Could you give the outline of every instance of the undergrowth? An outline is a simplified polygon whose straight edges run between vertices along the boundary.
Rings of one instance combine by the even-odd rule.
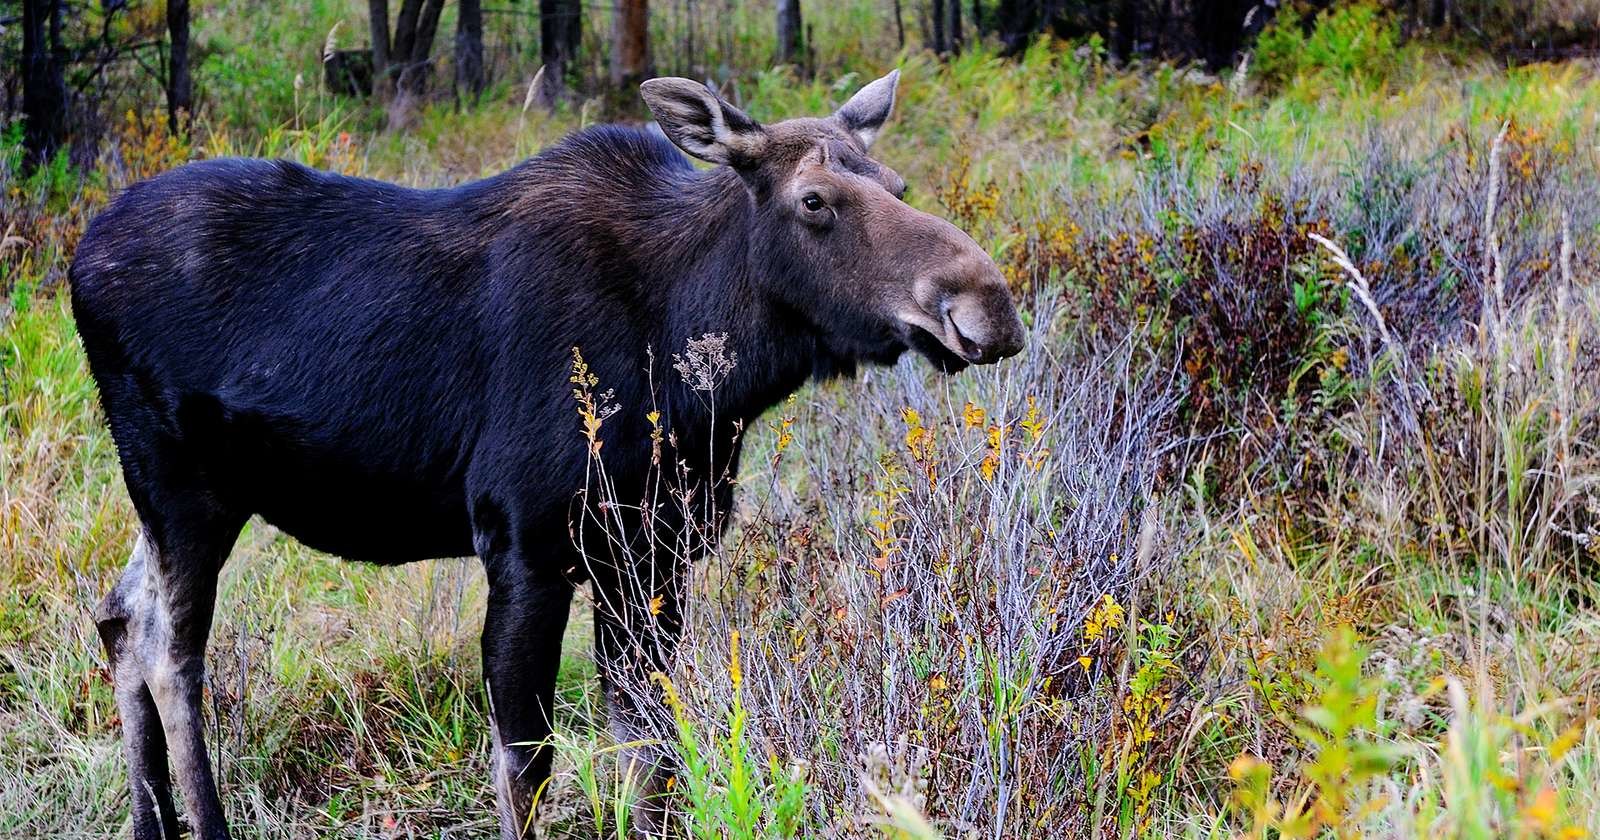
[[[750,430],[734,526],[689,581],[687,642],[653,687],[663,714],[648,746],[675,761],[677,807],[689,836],[1357,836],[1577,837],[1600,833],[1600,726],[1595,725],[1600,551],[1600,301],[1593,282],[1600,207],[1594,192],[1600,85],[1583,64],[1490,68],[1391,43],[1383,14],[1362,5],[1294,26],[1282,17],[1246,68],[1222,81],[1172,66],[1113,67],[1097,46],[1042,41],[1012,60],[981,47],[941,61],[906,53],[898,116],[877,151],[913,185],[908,201],[960,224],[996,257],[1024,308],[1028,350],[999,367],[941,379],[911,363],[803,391]],[[22,173],[16,131],[0,135],[4,239],[0,251],[0,832],[21,836],[107,836],[128,819],[114,704],[89,615],[130,550],[134,522],[65,303],[65,267],[88,218],[124,185],[200,156],[282,155],[334,170],[431,187],[491,173],[598,116],[600,105],[525,110],[521,82],[505,78],[475,110],[425,103],[405,131],[390,131],[363,105],[293,88],[293,56],[279,64],[214,67],[211,85],[257,98],[200,114],[194,138],[167,136],[163,115],[144,107],[123,116],[89,172],[58,162]],[[212,740],[228,812],[246,836],[385,836],[490,831],[493,820],[477,643],[483,581],[470,561],[366,568],[311,553],[258,521],[249,527],[223,577],[207,690]],[[543,795],[542,826],[551,836],[624,836],[633,777],[598,708],[586,609],[576,612],[561,681],[557,776]],[[736,94],[758,119],[828,111],[888,59],[841,50],[815,80],[779,70],[741,75]],[[274,18],[249,25],[319,47],[339,10],[318,7],[300,23]]]

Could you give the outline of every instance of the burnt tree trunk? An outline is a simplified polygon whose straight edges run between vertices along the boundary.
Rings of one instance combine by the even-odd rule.
[[[457,89],[475,102],[485,86],[485,75],[483,41],[483,28],[481,0],[461,0],[459,7],[454,56]]]
[[[546,107],[551,107],[564,93],[570,73],[576,62],[582,38],[581,0],[540,0],[541,61],[543,65],[542,88],[537,94]]]
[[[373,92],[385,97],[390,89],[388,85],[391,45],[388,12],[388,0],[369,0],[369,28],[371,43],[373,82]]]
[[[59,34],[61,9],[59,0],[23,0],[23,38],[22,73],[24,125],[24,143],[28,159],[33,163],[44,162],[66,139],[67,92],[65,87]]]
[[[188,0],[167,0],[166,16],[170,43],[169,52],[169,70],[167,84],[168,116],[169,130],[175,134],[188,132],[192,114],[192,82],[189,58],[190,37],[189,33],[190,15]]]
[[[948,51],[952,53],[959,52],[963,46],[962,17],[962,12],[960,0],[947,0],[947,21],[946,34]]]
[[[777,7],[777,41],[778,47],[777,62],[781,64],[803,64],[805,53],[801,5],[799,0],[779,0]]]
[[[645,80],[651,72],[649,32],[649,9],[648,0],[617,0],[614,15],[611,81],[616,88],[631,87]]]
[[[945,0],[931,0],[932,47],[935,53],[941,56],[946,55],[949,51],[949,44],[946,38],[946,21]],[[951,0],[951,2],[959,2],[959,0]]]

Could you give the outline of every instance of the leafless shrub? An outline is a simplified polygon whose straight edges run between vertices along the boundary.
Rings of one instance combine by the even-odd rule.
[[[690,570],[683,615],[684,637],[669,673],[681,714],[707,744],[730,737],[728,712],[738,701],[749,716],[741,747],[803,773],[812,820],[847,835],[864,828],[855,821],[889,803],[912,802],[944,829],[1060,832],[1081,821],[1096,780],[1086,777],[1117,717],[1122,638],[1117,633],[1085,633],[1085,621],[1100,604],[1132,604],[1137,584],[1164,569],[1171,552],[1149,531],[1142,564],[1138,543],[1177,398],[1172,378],[1127,340],[1073,354],[1058,323],[1036,329],[1024,356],[998,368],[976,369],[958,378],[928,379],[913,360],[857,384],[822,389],[803,404],[783,408],[772,428],[749,443],[739,482],[744,496],[726,540],[685,533],[656,546],[657,556],[683,562],[698,545],[710,545],[709,557]],[[678,741],[678,724],[654,687],[634,685],[647,732],[669,753]],[[728,374],[706,339],[677,358],[677,366],[694,388]],[[643,506],[694,505],[691,493],[678,492]],[[1051,324],[1062,308],[1044,299],[1034,323]],[[631,613],[636,631],[649,633],[650,617]],[[640,581],[636,592],[654,592],[656,581]],[[607,547],[637,544],[617,534]]]

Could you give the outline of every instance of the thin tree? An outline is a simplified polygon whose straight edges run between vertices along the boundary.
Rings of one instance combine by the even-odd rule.
[[[22,68],[24,131],[24,143],[28,159],[35,163],[42,162],[66,140],[67,92],[63,76],[64,58],[60,39],[62,7],[60,0],[23,0],[23,39]]]
[[[682,6],[683,24],[683,39],[681,65],[685,70],[685,75],[689,75],[696,66],[696,32],[698,16],[694,0],[683,0]],[[793,0],[797,5],[799,0]]]
[[[423,0],[402,0],[394,28],[390,51],[390,74],[397,79],[409,69],[409,64],[416,38],[417,25],[421,15]]]
[[[166,14],[169,37],[169,69],[167,83],[168,119],[169,130],[174,134],[187,133],[192,113],[192,83],[189,56],[190,37],[189,30],[190,21],[189,0],[167,0]]]
[[[541,59],[544,71],[540,90],[536,92],[545,107],[551,107],[559,100],[567,85],[568,77],[576,63],[582,38],[582,9],[580,0],[540,0]]]
[[[905,46],[905,32],[901,0],[893,0],[893,17],[895,23],[898,47],[902,50]]]
[[[425,91],[429,74],[431,52],[444,0],[424,0],[421,14],[417,22],[412,41],[412,48],[409,60],[400,80],[401,86],[409,93],[420,94]]]
[[[394,24],[393,36],[389,36],[387,0],[369,0],[369,23],[372,34],[375,82],[375,92],[386,93],[392,80],[398,90],[415,95],[425,91],[429,74],[430,56],[444,0],[403,0]]]
[[[777,4],[777,41],[778,47],[777,64],[803,64],[805,53],[801,5],[800,0],[780,0]]]
[[[471,98],[475,102],[485,86],[485,75],[483,41],[483,29],[481,0],[461,0],[457,25],[454,58],[457,88]]]
[[[1206,0],[1194,4],[1195,23],[1203,58],[1209,71],[1215,73],[1231,66],[1242,41],[1242,28],[1245,9],[1243,0]]]
[[[1039,0],[999,0],[996,10],[995,21],[1006,55],[1016,55],[1025,50],[1044,22],[1044,16],[1041,12]]]
[[[948,52],[955,53],[961,50],[963,41],[962,24],[962,14],[960,0],[948,0],[947,7],[948,14],[946,32]]]
[[[1119,0],[1115,21],[1115,36],[1112,42],[1114,54],[1122,61],[1129,61],[1137,47],[1140,18],[1138,0]]]
[[[932,48],[937,55],[944,56],[949,52],[949,44],[946,38],[946,20],[945,0],[931,0]],[[953,3],[958,3],[960,0],[949,0]]]
[[[369,27],[371,42],[374,86],[373,91],[381,98],[386,97],[389,91],[389,68],[391,48],[387,0],[369,0]]]
[[[649,0],[617,0],[614,15],[611,81],[614,87],[630,87],[644,81],[651,73],[649,30]]]

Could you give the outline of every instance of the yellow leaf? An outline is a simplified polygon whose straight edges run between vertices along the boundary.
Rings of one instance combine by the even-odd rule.
[[[1549,747],[1549,758],[1551,762],[1558,762],[1576,745],[1582,734],[1582,725],[1567,728]]]
[[[1554,822],[1557,815],[1558,801],[1556,791],[1552,788],[1544,788],[1538,792],[1532,801],[1523,809],[1522,816],[1530,823],[1542,830],[1548,830]]]

